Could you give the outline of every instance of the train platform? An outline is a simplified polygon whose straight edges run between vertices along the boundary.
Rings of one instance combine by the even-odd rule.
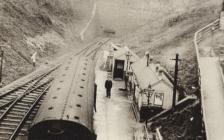
[[[206,121],[207,137],[211,140],[219,140],[224,139],[223,130],[224,132],[224,122],[222,118],[223,118],[224,114],[224,97],[223,92],[224,94],[223,76],[221,73],[218,57],[202,57],[200,58],[201,72],[201,84],[203,88],[204,107],[204,116]]]
[[[143,124],[136,121],[133,111],[131,102],[128,98],[126,92],[119,89],[123,89],[125,85],[123,81],[114,81],[113,79],[113,86],[111,92],[111,97],[110,99],[106,97],[106,91],[104,87],[104,83],[107,77],[107,72],[100,69],[100,65],[101,65],[103,60],[101,58],[101,60],[97,62],[96,73],[97,94],[96,107],[97,111],[94,115],[94,128],[97,135],[97,140],[131,140],[135,139],[138,137],[140,138],[137,140],[143,140],[143,132],[141,131],[144,126]]]

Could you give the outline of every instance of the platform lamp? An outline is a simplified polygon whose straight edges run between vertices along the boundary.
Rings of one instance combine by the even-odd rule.
[[[126,74],[128,72],[130,59],[131,57],[131,53],[128,51],[126,54],[127,63],[126,70]]]
[[[150,84],[149,84],[147,89],[145,89],[145,91],[147,98],[147,104],[149,108],[150,102],[150,97],[152,97],[154,91],[155,92],[154,88],[153,90],[152,88]],[[147,127],[148,120],[149,119],[146,119],[145,124]]]
[[[147,101],[148,107],[150,103],[150,98],[155,90],[153,89],[152,88],[150,84],[146,90]]]

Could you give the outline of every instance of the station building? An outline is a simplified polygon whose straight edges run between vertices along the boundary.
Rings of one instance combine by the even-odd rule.
[[[145,121],[143,120],[147,119],[164,110],[170,109],[172,107],[173,97],[173,85],[171,82],[164,73],[164,69],[161,65],[157,63],[153,63],[152,59],[146,56],[143,57],[143,58],[137,61],[130,66],[131,71],[129,76],[128,83],[128,88],[130,92],[133,97],[133,104],[139,116],[140,121]],[[179,95],[179,93],[177,90],[176,103],[177,103]]]
[[[167,75],[168,74],[165,70],[159,63],[155,63],[147,54],[142,58],[140,58],[133,52],[127,47],[121,47],[112,43],[110,46],[110,51],[106,54],[108,54],[106,63],[110,66],[110,71],[112,72],[112,76],[114,80],[124,80],[125,84],[125,88],[128,92],[130,97],[132,97],[133,103],[133,107],[136,113],[137,117],[139,121],[143,121],[165,110],[172,108],[173,98],[173,85],[170,79]],[[178,102],[179,92],[177,90],[176,99],[176,103]]]

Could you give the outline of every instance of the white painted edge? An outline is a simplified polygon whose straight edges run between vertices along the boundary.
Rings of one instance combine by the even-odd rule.
[[[218,19],[214,21],[202,28],[195,32],[194,39],[194,45],[196,52],[197,62],[198,60],[199,73],[200,75],[200,68],[199,59],[200,59],[199,55],[198,42],[197,38],[200,33],[204,33],[202,32],[207,29],[212,27],[216,23],[220,21],[219,19]],[[202,104],[203,120],[205,126],[206,138],[208,140],[209,140],[209,133],[208,133],[209,131],[207,125],[208,127],[207,122],[206,120],[207,120],[205,116],[205,112],[204,107],[205,109],[203,94],[204,89],[203,88],[201,85],[201,83],[199,83],[201,88],[201,100]],[[199,76],[199,80],[201,79]]]

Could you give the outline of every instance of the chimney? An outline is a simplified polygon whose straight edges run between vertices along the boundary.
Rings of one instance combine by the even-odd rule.
[[[156,63],[155,66],[155,71],[158,72],[159,72],[160,68],[160,64],[158,63]]]
[[[163,78],[163,70],[161,69],[159,69],[158,76],[159,80],[162,80]]]
[[[161,69],[159,69],[159,74],[157,75],[162,76],[163,74],[163,70]]]
[[[156,72],[159,72],[159,66],[156,66]]]
[[[151,57],[149,57],[149,63],[152,63],[153,62],[153,58]]]

